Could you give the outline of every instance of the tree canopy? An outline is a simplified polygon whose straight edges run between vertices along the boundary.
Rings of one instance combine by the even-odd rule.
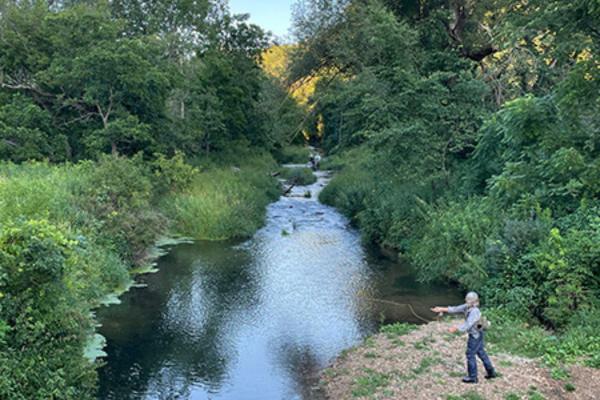
[[[366,239],[405,252],[424,280],[446,279],[480,291],[490,303],[558,329],[568,326],[571,315],[597,308],[599,261],[596,252],[588,258],[590,243],[597,247],[600,141],[600,69],[597,26],[600,10],[596,1],[485,1],[453,0],[417,1],[349,0],[345,1],[301,1],[296,18],[298,45],[288,76],[293,81],[305,76],[322,76],[310,101],[323,124],[323,145],[345,168],[322,193],[321,199],[342,209],[360,226]]]

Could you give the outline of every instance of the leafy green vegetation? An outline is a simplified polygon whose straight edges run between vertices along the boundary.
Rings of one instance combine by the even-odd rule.
[[[364,240],[402,252],[415,266],[421,280],[455,282],[465,289],[477,290],[503,329],[489,335],[493,343],[523,353],[540,356],[552,365],[584,359],[588,365],[597,365],[597,335],[592,330],[599,322],[600,275],[599,130],[600,85],[597,32],[588,28],[600,24],[600,10],[586,1],[536,1],[502,6],[493,1],[414,2],[371,1],[303,2],[304,10],[295,17],[300,45],[289,70],[292,77],[323,75],[311,99],[319,124],[312,134],[328,152],[328,163],[340,170],[320,195],[321,201],[336,207],[361,229]]]
[[[111,294],[120,293],[129,286],[132,274],[144,270],[154,253],[150,250],[163,234],[213,240],[249,236],[262,224],[265,205],[278,195],[277,181],[270,176],[277,167],[271,153],[299,153],[286,148],[296,134],[305,112],[291,97],[285,86],[262,71],[260,56],[270,44],[268,35],[247,21],[248,16],[232,15],[222,1],[170,2],[161,0],[141,9],[133,0],[106,2],[0,1],[0,35],[4,44],[0,52],[0,399],[94,399],[97,364],[84,357],[84,349],[94,336],[95,322],[90,312]]]
[[[438,358],[430,357],[424,357],[418,366],[412,369],[413,373],[418,375],[427,372],[431,366],[435,365],[440,363],[440,360]]]
[[[365,375],[358,377],[355,381],[353,385],[352,395],[355,397],[360,397],[369,396],[375,394],[379,388],[383,387],[387,385],[389,380],[389,376],[369,369],[364,369]]]
[[[108,155],[95,162],[86,161],[76,164],[50,165],[46,163],[0,164],[0,361],[0,397],[13,399],[50,398],[80,399],[93,397],[95,393],[95,365],[84,356],[84,349],[96,326],[88,310],[98,306],[107,294],[124,290],[130,282],[132,273],[150,260],[148,251],[161,235],[190,235],[196,238],[216,240],[249,235],[261,225],[266,204],[278,195],[279,189],[269,173],[275,162],[268,156],[248,160],[239,170],[222,167],[203,172],[185,163],[180,155],[170,159],[161,156],[155,162],[147,162],[138,157],[130,158]]]
[[[292,145],[290,146],[286,146],[282,148],[275,151],[274,155],[277,161],[283,164],[305,164],[309,161],[310,153],[311,153],[309,148],[304,146],[296,145]]]
[[[238,168],[224,167],[209,170],[198,174],[191,182],[188,189],[165,197],[164,205],[165,212],[173,221],[177,233],[197,239],[218,240],[239,237],[248,237],[263,224],[265,206],[280,195],[280,190],[275,180],[271,178],[265,169],[257,169],[251,166],[242,166]]]
[[[323,165],[339,172],[319,198],[343,212],[362,232],[364,240],[400,251],[415,265],[422,281],[449,281],[481,293],[494,327],[488,335],[493,348],[543,358],[557,376],[567,379],[562,363],[579,361],[600,368],[600,119],[599,8],[594,1],[531,0],[525,3],[485,1],[300,0],[295,19],[296,45],[290,46],[291,60],[284,81],[264,73],[260,57],[270,45],[269,36],[243,16],[230,14],[224,1],[169,2],[161,0],[146,8],[131,0],[104,2],[0,1],[0,227],[0,398],[86,399],[94,397],[95,365],[84,358],[84,346],[95,330],[90,312],[109,293],[125,289],[133,272],[150,260],[149,248],[164,234],[214,240],[248,236],[262,224],[265,205],[279,194],[274,178],[275,162],[306,163],[310,151],[301,145],[303,133],[329,153]],[[357,384],[357,393],[373,394],[388,378],[368,373]],[[296,82],[312,82],[306,105],[299,106],[290,94]],[[308,169],[285,171],[289,180],[315,181]],[[406,326],[384,327],[386,335],[406,334]],[[541,397],[533,388],[528,398]]]
[[[396,337],[405,335],[418,328],[414,324],[402,323],[395,323],[391,324],[385,325],[380,328],[380,332],[385,334],[390,340]]]
[[[575,362],[582,359],[586,365],[597,368],[599,367],[597,354],[600,347],[600,337],[597,332],[600,317],[597,315],[598,311],[580,311],[571,317],[571,321],[559,336],[554,333],[538,325],[525,322],[520,318],[498,309],[485,311],[493,323],[494,328],[489,330],[487,338],[491,344],[492,350],[499,350],[530,357],[539,357],[548,365],[556,369],[567,363]]]
[[[316,182],[317,178],[313,173],[310,168],[282,168],[280,173],[281,178],[286,180],[288,183],[302,186],[311,184]]]

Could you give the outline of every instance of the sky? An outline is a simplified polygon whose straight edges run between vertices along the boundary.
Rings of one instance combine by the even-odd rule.
[[[251,15],[250,21],[260,26],[265,30],[270,31],[278,37],[282,38],[286,36],[291,25],[291,8],[295,0],[229,0],[230,8],[232,12],[237,14],[248,13]]]

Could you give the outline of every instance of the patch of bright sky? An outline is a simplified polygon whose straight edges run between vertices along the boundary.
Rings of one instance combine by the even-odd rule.
[[[291,25],[292,6],[296,0],[230,0],[229,3],[231,11],[236,14],[250,14],[250,21],[255,24],[261,26],[265,31],[270,31],[280,39],[285,39],[289,32]]]

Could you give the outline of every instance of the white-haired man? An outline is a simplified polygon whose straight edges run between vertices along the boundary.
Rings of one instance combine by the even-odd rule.
[[[430,310],[436,313],[451,313],[453,314],[464,313],[466,321],[457,327],[454,326],[449,329],[450,334],[458,331],[468,334],[467,348],[466,353],[468,376],[463,378],[463,382],[468,383],[478,383],[476,356],[480,358],[487,372],[485,379],[494,379],[497,375],[489,357],[485,351],[484,342],[484,332],[481,325],[481,313],[479,309],[479,297],[477,293],[473,292],[469,292],[465,298],[465,304],[457,306],[439,307],[435,307]]]

